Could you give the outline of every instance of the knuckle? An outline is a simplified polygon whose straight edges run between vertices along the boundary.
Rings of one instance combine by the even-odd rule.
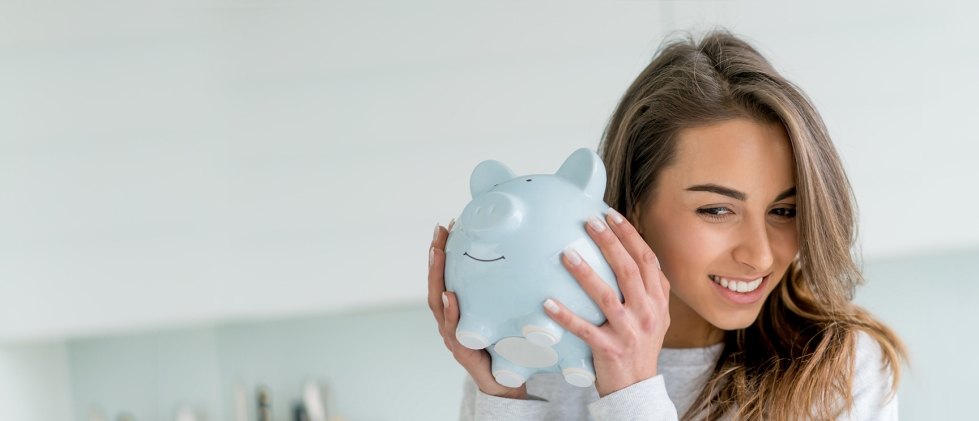
[[[464,360],[464,356],[463,352],[458,348],[462,348],[461,347],[455,346],[452,350],[453,357],[458,361],[460,361],[460,362]]]
[[[609,357],[615,359],[619,358],[622,354],[618,346],[607,342],[598,345],[598,351],[602,354]]]
[[[641,255],[641,260],[644,264],[654,266],[655,268],[657,259],[655,253],[649,249],[644,250]]]
[[[626,348],[631,348],[637,345],[640,341],[641,335],[636,330],[632,329],[628,329],[621,335],[621,339]]]
[[[595,336],[593,330],[589,329],[578,329],[578,333],[575,334],[583,341],[587,343],[593,340]]]
[[[616,305],[620,304],[618,297],[613,293],[607,290],[601,297],[601,302],[605,308],[612,309],[616,307]]]
[[[640,278],[640,272],[638,267],[635,263],[625,265],[622,269],[622,274],[624,278],[629,279],[633,279]]]
[[[657,323],[657,319],[654,315],[650,313],[641,318],[639,322],[642,331],[647,332],[654,331],[656,327]]]

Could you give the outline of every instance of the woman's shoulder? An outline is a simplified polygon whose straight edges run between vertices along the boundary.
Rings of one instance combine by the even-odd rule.
[[[863,383],[885,383],[888,390],[893,382],[893,372],[886,362],[881,344],[872,336],[868,333],[862,330],[855,331],[856,338],[853,385],[855,389]]]
[[[856,340],[851,394],[853,399],[853,405],[851,413],[851,419],[866,419],[897,420],[897,395],[891,391],[894,383],[894,374],[892,368],[887,365],[882,346],[873,336],[866,332],[859,330],[855,332]]]

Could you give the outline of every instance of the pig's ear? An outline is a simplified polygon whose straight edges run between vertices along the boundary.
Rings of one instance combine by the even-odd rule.
[[[601,200],[603,199],[606,186],[606,170],[604,165],[598,155],[590,149],[586,148],[581,148],[572,153],[562,165],[556,174],[564,177],[583,190],[586,195]]]
[[[508,181],[517,176],[504,164],[495,160],[487,160],[478,164],[471,175],[470,184],[471,193],[473,198],[492,189],[496,185]]]

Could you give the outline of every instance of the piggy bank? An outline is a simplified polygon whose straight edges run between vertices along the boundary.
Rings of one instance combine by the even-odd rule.
[[[587,217],[593,214],[603,219],[610,207],[603,201],[606,179],[605,167],[596,153],[584,147],[571,154],[555,174],[542,174],[517,177],[506,165],[494,160],[483,161],[473,170],[470,182],[472,199],[453,226],[446,243],[445,288],[457,295],[461,318],[455,335],[460,343],[470,349],[487,349],[492,359],[492,372],[497,382],[508,387],[519,387],[533,374],[545,372],[560,372],[570,384],[581,387],[591,386],[596,379],[589,346],[556,323],[544,312],[542,304],[548,298],[555,298],[580,317],[596,325],[604,323],[606,318],[599,308],[562,264],[563,250],[570,244],[604,281],[623,299],[613,272],[584,228]]]

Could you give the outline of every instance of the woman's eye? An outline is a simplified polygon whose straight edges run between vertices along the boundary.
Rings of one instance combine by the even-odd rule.
[[[709,208],[701,208],[696,211],[699,214],[712,219],[721,219],[725,216],[732,213],[728,208],[724,207],[713,207]]]
[[[795,218],[796,214],[796,208],[776,208],[771,211],[771,213],[783,219],[790,219]]]

